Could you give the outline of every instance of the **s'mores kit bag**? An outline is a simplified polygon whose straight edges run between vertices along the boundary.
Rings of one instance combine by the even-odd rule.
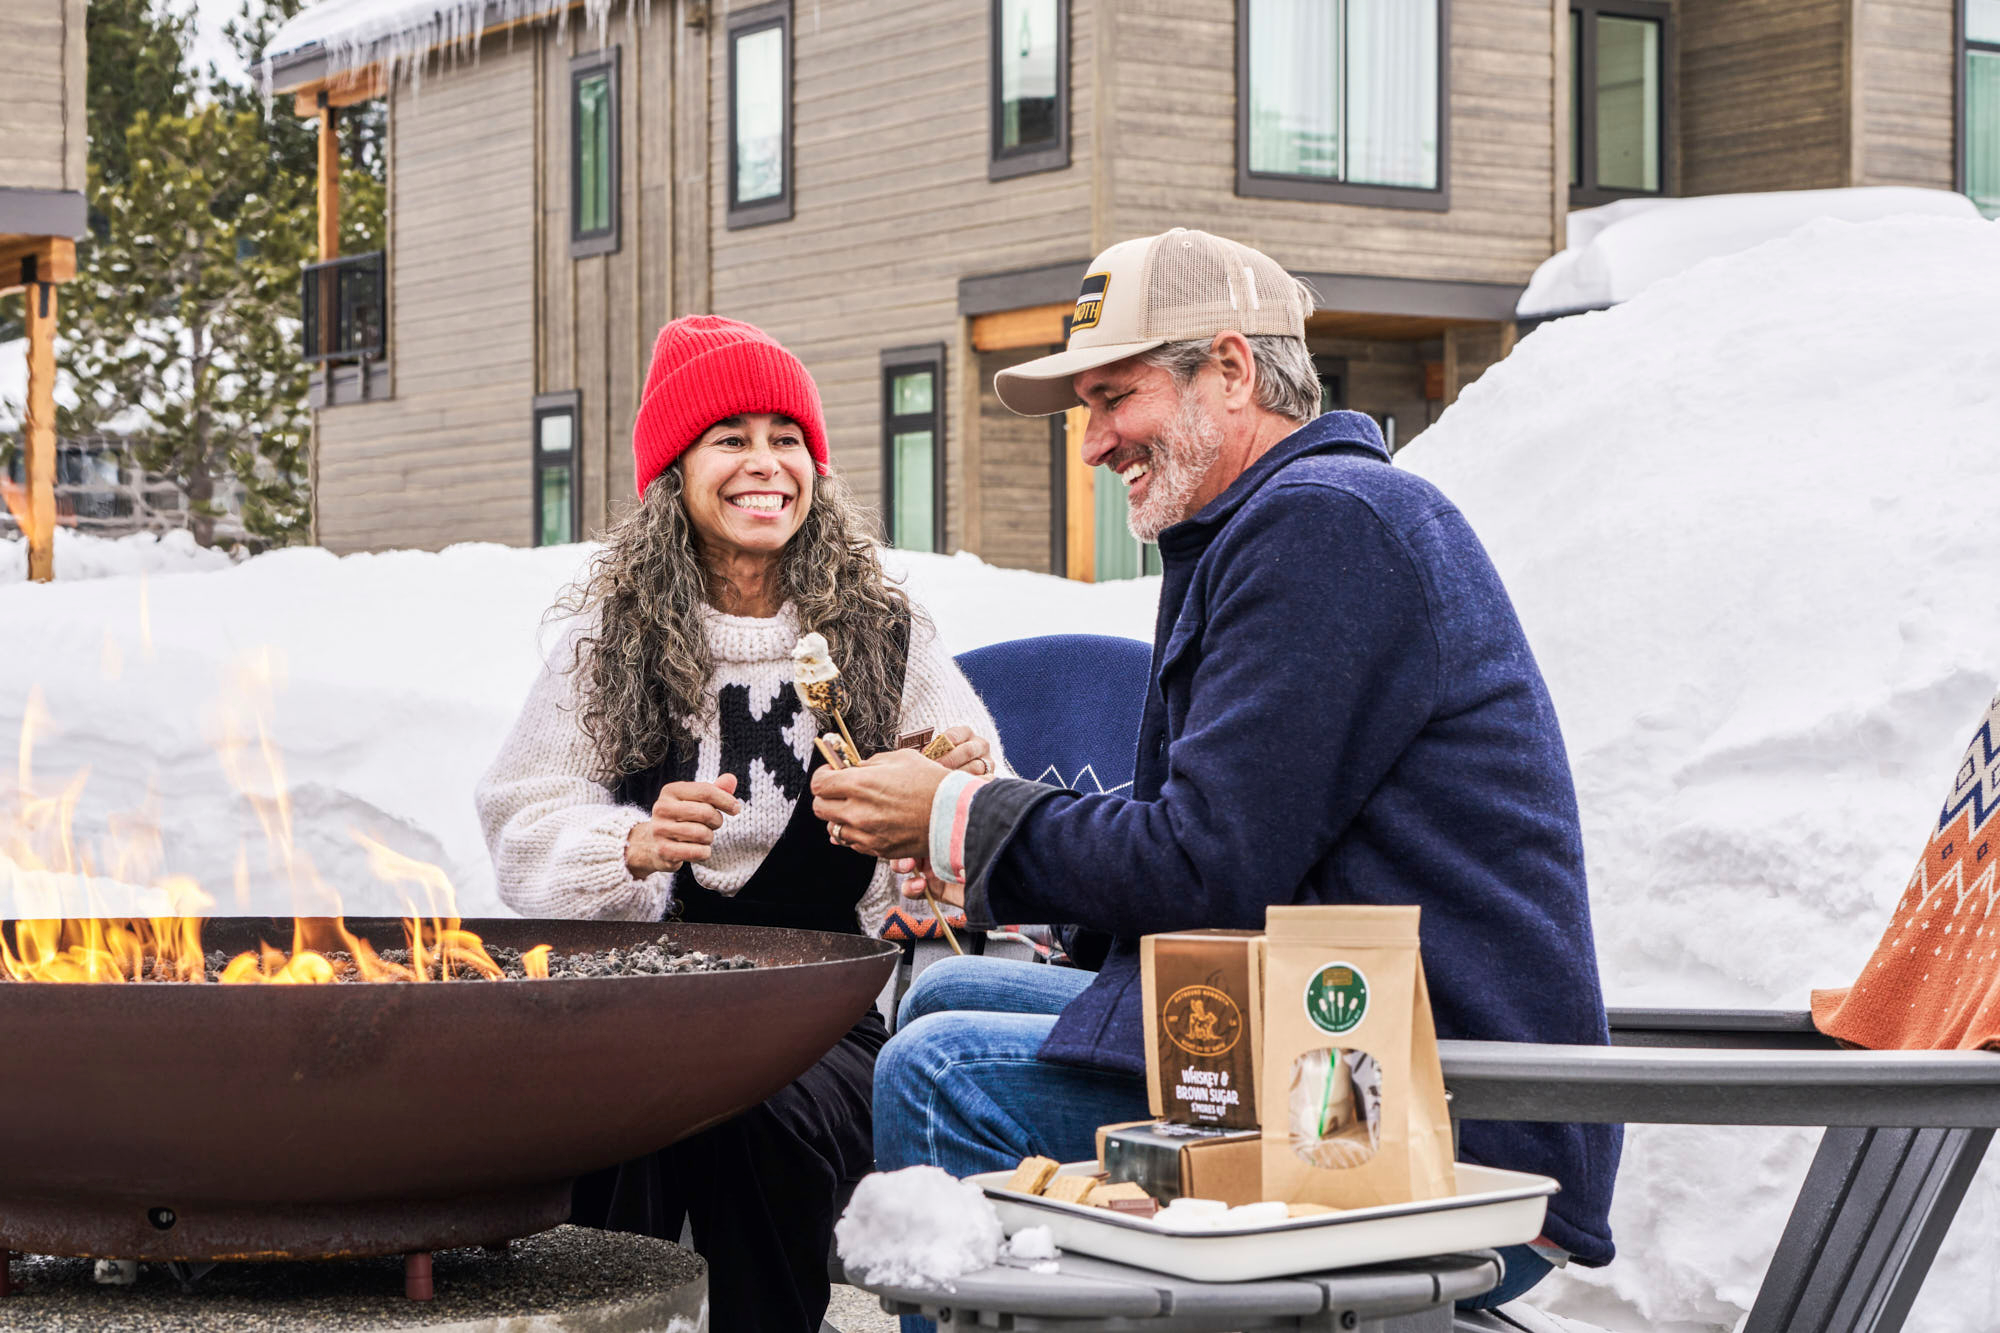
[[[1431,1199],[1456,1193],[1451,1126],[1418,941],[1418,907],[1314,906],[1269,908],[1265,943],[1263,1057],[1258,1086],[1262,1096],[1262,1198],[1349,1208]]]
[[[1256,1079],[1262,1040],[1260,1018],[1264,948],[1263,931],[1212,929],[1148,935],[1141,938],[1141,972],[1150,1112],[1156,1119],[1187,1125],[1254,1131],[1260,1126]]]

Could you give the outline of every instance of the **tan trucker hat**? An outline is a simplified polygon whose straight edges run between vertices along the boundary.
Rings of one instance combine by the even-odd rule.
[[[1080,405],[1071,385],[1071,376],[1173,342],[1211,338],[1224,331],[1303,338],[1312,300],[1308,289],[1267,256],[1250,247],[1203,231],[1177,228],[1162,234],[1120,242],[1103,251],[1089,266],[1076,303],[1065,350],[996,373],[995,392],[1010,410],[1026,416],[1050,415]]]

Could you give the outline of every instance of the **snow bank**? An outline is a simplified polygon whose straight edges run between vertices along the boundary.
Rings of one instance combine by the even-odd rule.
[[[176,529],[162,534],[140,533],[112,540],[81,534],[60,526],[54,533],[54,563],[56,579],[63,582],[145,574],[193,573],[228,568],[235,562],[225,551],[198,546],[191,532]],[[23,582],[27,575],[26,541],[18,538],[0,538],[0,585]]]
[[[1474,385],[1398,461],[1435,482],[1466,512],[1506,579],[1555,698],[1578,781],[1604,985],[1614,1004],[1804,1006],[1810,987],[1847,984],[1878,939],[2000,671],[1992,541],[2000,452],[2000,225],[1907,217],[1861,224],[1830,221],[1662,282],[1628,305],[1544,325]],[[1561,1310],[1620,1328],[1731,1327],[1750,1301],[1814,1143],[1805,1132],[1650,1128],[1631,1133],[1613,1214],[1623,1261],[1562,1279]],[[1985,1331],[2000,1297],[1989,1251],[2000,1220],[2000,1168],[1991,1164],[1968,1200],[1910,1328]]]
[[[0,623],[14,627],[16,650],[0,655],[0,737],[11,749],[38,686],[50,724],[38,730],[32,757],[38,790],[51,794],[81,768],[90,769],[75,822],[85,845],[100,841],[115,817],[157,804],[165,871],[191,875],[227,914],[289,913],[294,891],[252,804],[238,792],[218,755],[218,741],[268,732],[292,803],[291,836],[351,913],[399,913],[404,898],[369,872],[357,831],[447,870],[466,915],[503,915],[470,793],[512,723],[543,656],[543,614],[593,551],[587,545],[526,550],[484,545],[339,557],[318,549],[279,550],[200,577],[137,576],[228,561],[214,552],[184,552],[179,536],[107,542],[58,534],[58,582],[0,586]],[[885,564],[930,611],[954,652],[1001,639],[1068,630],[1150,639],[1159,579],[1093,586],[989,566],[974,557],[886,552]],[[275,784],[254,753],[238,778],[263,795]],[[125,900],[106,887],[94,910],[115,912]],[[0,883],[0,917],[14,915]],[[116,859],[100,850],[93,862],[102,870]],[[238,889],[239,848],[247,860]]]
[[[1683,272],[1706,259],[1740,252],[1786,235],[1817,219],[1861,222],[1917,213],[1975,220],[1981,216],[1967,197],[1948,191],[1906,187],[1857,188],[1669,198],[1632,198],[1568,214],[1567,248],[1541,263],[1516,307],[1523,318],[1606,307],[1632,298],[1654,283]]]
[[[991,1266],[1001,1253],[1002,1229],[997,1213],[979,1185],[956,1179],[936,1166],[915,1166],[892,1172],[875,1173],[863,1178],[835,1229],[836,1249],[843,1263],[866,1272],[872,1282],[895,1286],[950,1289],[952,1279]]]

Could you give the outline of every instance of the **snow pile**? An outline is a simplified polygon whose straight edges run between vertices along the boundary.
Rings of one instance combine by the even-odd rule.
[[[194,573],[228,568],[234,563],[230,555],[219,549],[200,547],[187,530],[171,530],[162,534],[138,533],[114,540],[81,534],[60,526],[54,532],[54,570],[58,582],[151,574]],[[27,576],[27,551],[24,539],[0,537],[0,585],[22,582]]]
[[[1499,566],[1549,681],[1577,775],[1604,986],[1613,1004],[1804,1007],[1811,987],[1847,985],[1879,938],[2000,672],[1992,542],[2000,455],[2000,227],[1982,221],[1909,218],[1854,224],[1832,221],[1690,271],[1617,308],[1540,327],[1398,457],[1460,504]],[[1620,1262],[1562,1278],[1559,1309],[1620,1328],[1733,1325],[1751,1300],[1815,1141],[1802,1131],[1633,1130],[1613,1210]],[[1989,1249],[2000,1222],[2000,1169],[1991,1164],[1965,1205],[1910,1328],[1984,1331],[2000,1298]]]
[[[917,1166],[865,1176],[835,1228],[836,1251],[844,1264],[865,1272],[871,1282],[893,1286],[949,1289],[953,1279],[994,1265],[1002,1247],[1002,1230],[998,1216],[979,1185],[956,1179],[935,1166]]]
[[[1817,219],[1863,222],[1916,213],[1976,220],[1981,215],[1967,197],[1948,191],[1906,187],[1855,188],[1670,198],[1632,198],[1568,214],[1567,248],[1541,263],[1516,307],[1522,318],[1601,308],[1631,299],[1654,283],[1682,272],[1707,259],[1739,252],[1786,235]]]
[[[182,534],[112,543],[58,533],[56,583],[0,585],[0,617],[16,650],[0,655],[0,740],[11,753],[37,686],[47,721],[34,727],[34,788],[50,796],[88,767],[75,825],[100,871],[118,862],[102,841],[113,823],[142,810],[160,827],[162,871],[191,876],[217,903],[217,915],[292,912],[296,878],[273,854],[257,808],[238,788],[269,796],[281,780],[292,804],[288,836],[353,914],[400,913],[404,892],[377,880],[356,832],[447,871],[465,916],[504,915],[471,799],[475,782],[497,752],[555,635],[542,616],[595,548],[576,546],[525,550],[486,545],[338,557],[314,548],[275,551],[201,577],[131,577],[227,559],[183,549]],[[975,557],[884,552],[885,565],[929,611],[953,651],[1040,633],[1095,632],[1150,639],[1159,579],[1093,586],[988,566]],[[268,735],[280,775],[251,747],[228,772],[217,745]],[[103,887],[95,903],[68,903],[75,915],[155,902]],[[0,782],[0,803],[14,785],[11,760]],[[123,575],[77,581],[89,569]],[[13,915],[0,883],[0,917]]]

